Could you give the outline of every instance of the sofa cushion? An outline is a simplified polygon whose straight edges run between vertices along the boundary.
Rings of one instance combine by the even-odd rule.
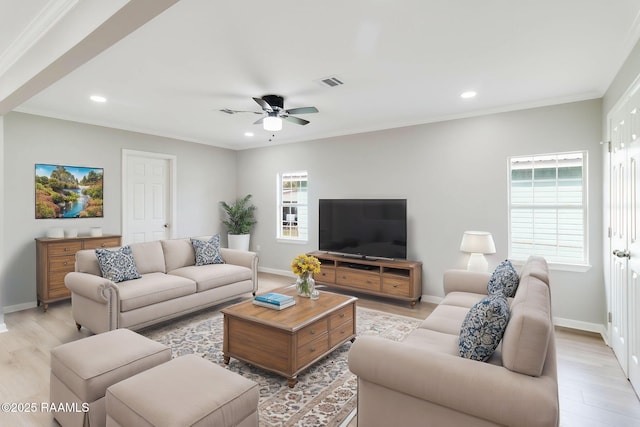
[[[137,269],[131,250],[130,246],[124,246],[117,249],[103,249],[101,248],[95,249],[95,252],[101,272],[102,276],[116,283],[128,280],[137,279],[141,277]]]
[[[228,264],[209,264],[211,265],[183,267],[169,272],[168,274],[187,278],[197,283],[197,292],[201,292],[221,286],[247,280],[251,280],[252,274],[251,269],[245,267]]]
[[[195,265],[195,252],[189,238],[184,238],[182,239],[178,239],[162,240],[161,243],[163,249],[166,268],[166,271],[169,272],[182,267],[191,266]]]
[[[460,292],[457,291],[448,293],[445,297],[440,303],[442,305],[446,305],[470,308],[478,302],[487,296],[487,294],[482,294],[467,292]]]
[[[516,293],[518,285],[520,279],[515,269],[509,260],[505,260],[500,263],[494,271],[489,280],[487,287],[488,294],[493,294],[501,292],[507,297],[513,297]]]
[[[509,305],[505,296],[499,293],[488,296],[480,301],[471,308],[465,318],[460,331],[459,342],[459,353],[461,357],[482,361],[488,360],[491,356],[499,344],[502,338],[509,319]]]
[[[450,334],[457,336],[460,332],[461,326],[470,308],[439,304],[433,311],[418,327],[435,331]]]
[[[458,357],[458,336],[446,333],[434,331],[429,329],[417,328],[403,339],[402,343],[426,350],[449,354]]]
[[[192,294],[196,292],[196,283],[192,280],[182,277],[160,273],[150,273],[143,275],[139,280],[126,281],[118,284],[122,313],[127,311]]]
[[[137,269],[140,274],[144,274],[156,272],[164,273],[166,270],[163,251],[160,241],[152,241],[148,242],[134,243],[130,245]]]
[[[191,240],[195,253],[195,265],[200,266],[214,264],[220,264],[225,263],[220,252],[220,236],[216,234],[208,240],[192,239]]]

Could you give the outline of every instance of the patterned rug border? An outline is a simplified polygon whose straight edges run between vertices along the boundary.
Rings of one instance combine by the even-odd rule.
[[[143,335],[169,346],[172,350],[172,357],[188,354],[196,354],[229,370],[257,382],[260,389],[259,412],[260,426],[267,427],[314,426],[345,427],[355,414],[357,399],[357,378],[349,371],[347,358],[351,343],[345,343],[299,375],[298,382],[294,388],[290,389],[285,378],[231,358],[229,365],[224,364],[222,352],[223,327],[221,307],[217,306],[174,321],[165,322],[139,331]],[[422,320],[407,316],[390,313],[375,309],[356,306],[356,320],[357,336],[370,335],[382,336],[392,340],[400,340],[419,325]]]

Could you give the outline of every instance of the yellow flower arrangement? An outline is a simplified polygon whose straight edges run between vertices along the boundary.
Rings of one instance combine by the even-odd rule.
[[[291,268],[293,273],[299,276],[308,275],[308,273],[319,273],[321,263],[316,257],[304,254],[300,254],[294,258],[291,264]]]

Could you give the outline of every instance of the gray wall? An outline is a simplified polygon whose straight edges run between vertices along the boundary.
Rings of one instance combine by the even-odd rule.
[[[235,200],[236,190],[236,152],[229,150],[171,139],[19,113],[10,113],[4,117],[4,153],[3,171],[5,183],[4,207],[1,211],[4,223],[4,237],[1,241],[6,269],[2,280],[4,294],[0,300],[9,310],[27,307],[36,302],[35,251],[34,238],[46,236],[46,230],[52,227],[75,228],[82,234],[87,234],[91,226],[101,226],[104,233],[117,234],[121,233],[121,169],[122,149],[127,149],[170,154],[177,156],[177,236],[207,235],[221,231],[219,200]],[[34,219],[34,167],[35,163],[46,163],[98,167],[105,168],[104,197],[105,216],[101,219]]]
[[[3,213],[3,214],[0,218],[0,332],[6,331],[6,326],[4,322],[4,309],[3,311],[4,303],[3,295],[4,283],[4,244],[3,246],[4,238],[4,193],[5,186],[4,177],[4,173],[0,172],[0,213]],[[0,115],[0,165],[4,165],[4,117]]]
[[[408,258],[423,261],[423,296],[443,297],[442,278],[444,270],[450,268],[466,268],[467,257],[458,250],[464,230],[476,229],[493,232],[498,254],[487,257],[492,268],[507,256],[508,225],[507,198],[507,156],[578,150],[587,150],[589,154],[588,177],[590,207],[589,216],[590,256],[591,269],[584,273],[557,271],[551,272],[554,315],[561,322],[567,318],[575,326],[602,328],[605,314],[601,248],[602,208],[601,99],[581,102],[341,137],[242,151],[238,153],[238,190],[240,195],[251,193],[257,206],[257,225],[252,238],[252,249],[260,248],[260,264],[263,268],[288,271],[290,261],[296,254],[317,249],[317,199],[322,198],[391,197],[408,199]],[[310,239],[308,244],[283,243],[276,240],[276,173],[306,169],[309,173],[310,211]]]

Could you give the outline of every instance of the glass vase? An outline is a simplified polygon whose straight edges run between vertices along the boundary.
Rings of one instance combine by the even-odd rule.
[[[315,289],[315,281],[310,273],[306,273],[299,276],[296,281],[296,288],[298,296],[306,297],[310,297]]]

